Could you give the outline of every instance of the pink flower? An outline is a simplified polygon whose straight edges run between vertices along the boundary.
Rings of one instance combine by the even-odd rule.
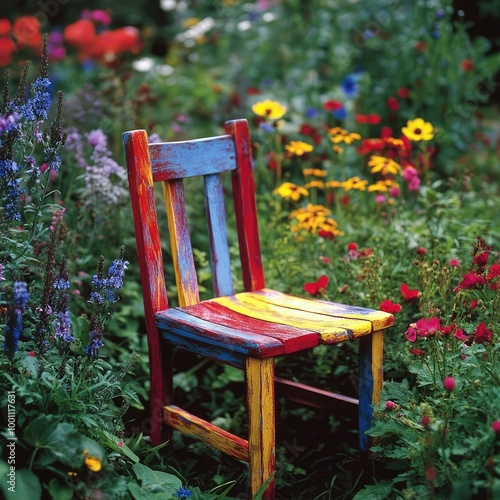
[[[444,389],[449,392],[451,392],[455,389],[456,385],[455,379],[453,377],[449,376],[445,378],[443,382]]]
[[[440,323],[440,319],[436,317],[427,319],[423,318],[416,322],[416,327],[418,331],[418,335],[422,337],[429,337],[435,335],[439,331],[441,327]]]
[[[424,247],[419,247],[416,249],[416,253],[422,255],[424,255],[428,252],[427,251]]]
[[[393,409],[397,408],[397,404],[394,401],[388,400],[385,405],[386,409],[389,410],[395,410]]]
[[[405,333],[405,337],[411,342],[415,342],[417,337],[417,333],[416,324],[414,323],[412,324],[411,324]]]
[[[452,267],[458,267],[460,265],[458,260],[456,259],[452,259],[449,261],[449,265]]]
[[[320,260],[323,264],[329,264],[331,261],[332,260],[328,257],[326,256],[322,256],[321,255]]]
[[[424,356],[426,353],[426,351],[422,350],[420,350],[415,348],[411,350],[411,353],[415,356]]]
[[[381,204],[385,203],[386,199],[386,197],[382,194],[377,194],[375,197],[375,201],[377,204]]]
[[[457,328],[455,333],[454,336],[456,338],[463,341],[467,340],[468,337],[464,334],[463,330],[459,328]]]
[[[36,355],[35,351],[29,351],[28,354],[28,356],[33,357],[37,356]]]
[[[123,442],[121,439],[118,443],[117,441],[117,446],[121,448],[123,447]]]
[[[499,435],[500,435],[500,420],[495,420],[494,422],[493,420],[491,427],[494,432]]]

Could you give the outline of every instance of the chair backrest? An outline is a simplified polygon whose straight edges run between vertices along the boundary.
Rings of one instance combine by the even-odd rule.
[[[221,176],[223,172],[230,171],[244,287],[246,291],[258,290],[265,287],[259,241],[250,136],[246,119],[225,122],[225,135],[185,141],[157,143],[148,144],[148,136],[145,130],[125,131],[123,138],[128,174],[146,316],[151,318],[155,312],[168,308],[163,259],[153,184],[160,182],[163,188],[179,305],[188,306],[199,302],[199,290],[187,220],[186,203],[183,178],[201,176],[204,180],[205,212],[208,227],[214,296],[226,296],[234,293],[226,228],[226,217]]]

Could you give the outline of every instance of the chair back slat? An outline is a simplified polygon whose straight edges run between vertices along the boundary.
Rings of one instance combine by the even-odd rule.
[[[171,249],[178,295],[179,305],[183,307],[200,303],[197,277],[192,248],[187,217],[183,180],[181,179],[175,179],[175,180],[162,182],[163,191],[168,222]]]
[[[136,238],[139,263],[147,321],[151,321],[154,328],[154,321],[153,314],[158,311],[166,309],[168,305],[163,268],[163,261],[155,202],[154,189],[149,153],[147,134],[144,130],[123,133],[123,142],[127,160],[128,175]]]
[[[236,150],[236,161],[238,168],[232,174],[233,196],[237,227],[244,286],[246,291],[252,291],[265,288],[265,281],[261,256],[255,195],[255,185],[254,180],[250,138],[247,120],[240,119],[225,122],[225,131],[233,137]]]
[[[150,145],[150,155],[154,182],[219,173],[236,168],[235,157],[235,147],[233,137],[226,135],[188,141],[180,141],[173,143],[158,143]]]
[[[210,251],[210,258],[212,274],[214,294],[216,297],[230,295],[234,293],[227,236],[226,223],[226,218],[222,180],[220,174],[212,174],[204,177],[205,207],[209,235]]]

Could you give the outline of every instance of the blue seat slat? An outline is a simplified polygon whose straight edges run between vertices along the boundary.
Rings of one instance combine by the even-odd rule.
[[[191,141],[182,141],[175,143],[158,143],[150,144],[149,149],[154,182],[217,173],[236,169],[234,139],[229,135],[224,135],[211,138],[200,139]]]
[[[229,251],[226,227],[226,216],[224,202],[223,188],[220,174],[212,174],[204,177],[205,200],[205,207],[209,232],[210,252],[210,257],[212,272],[214,295],[218,297],[224,295],[230,295],[234,294]]]

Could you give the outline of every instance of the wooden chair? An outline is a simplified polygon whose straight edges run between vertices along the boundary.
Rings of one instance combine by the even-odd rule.
[[[145,309],[150,360],[152,441],[158,445],[172,427],[199,439],[249,464],[252,496],[267,482],[263,499],[274,499],[275,445],[275,391],[274,358],[321,345],[357,339],[360,343],[359,399],[347,398],[290,381],[278,380],[291,395],[296,390],[296,400],[308,402],[308,392],[315,405],[321,399],[359,404],[359,434],[361,450],[368,450],[368,439],[364,432],[370,427],[372,419],[371,403],[378,403],[382,384],[383,330],[393,324],[393,315],[379,311],[288,295],[265,288],[258,231],[250,137],[246,119],[225,122],[225,135],[186,141],[148,144],[148,135],[143,129],[123,133]],[[172,372],[170,361],[172,348],[183,349],[241,369],[245,371],[248,420],[248,440],[236,436],[175,406],[172,400]],[[200,302],[197,279],[188,227],[183,179],[192,176],[204,176],[205,209],[209,234],[214,298]],[[179,306],[169,308],[154,193],[154,182],[162,182],[178,296]],[[244,292],[235,294],[232,281],[221,175],[230,171],[240,253]]]

